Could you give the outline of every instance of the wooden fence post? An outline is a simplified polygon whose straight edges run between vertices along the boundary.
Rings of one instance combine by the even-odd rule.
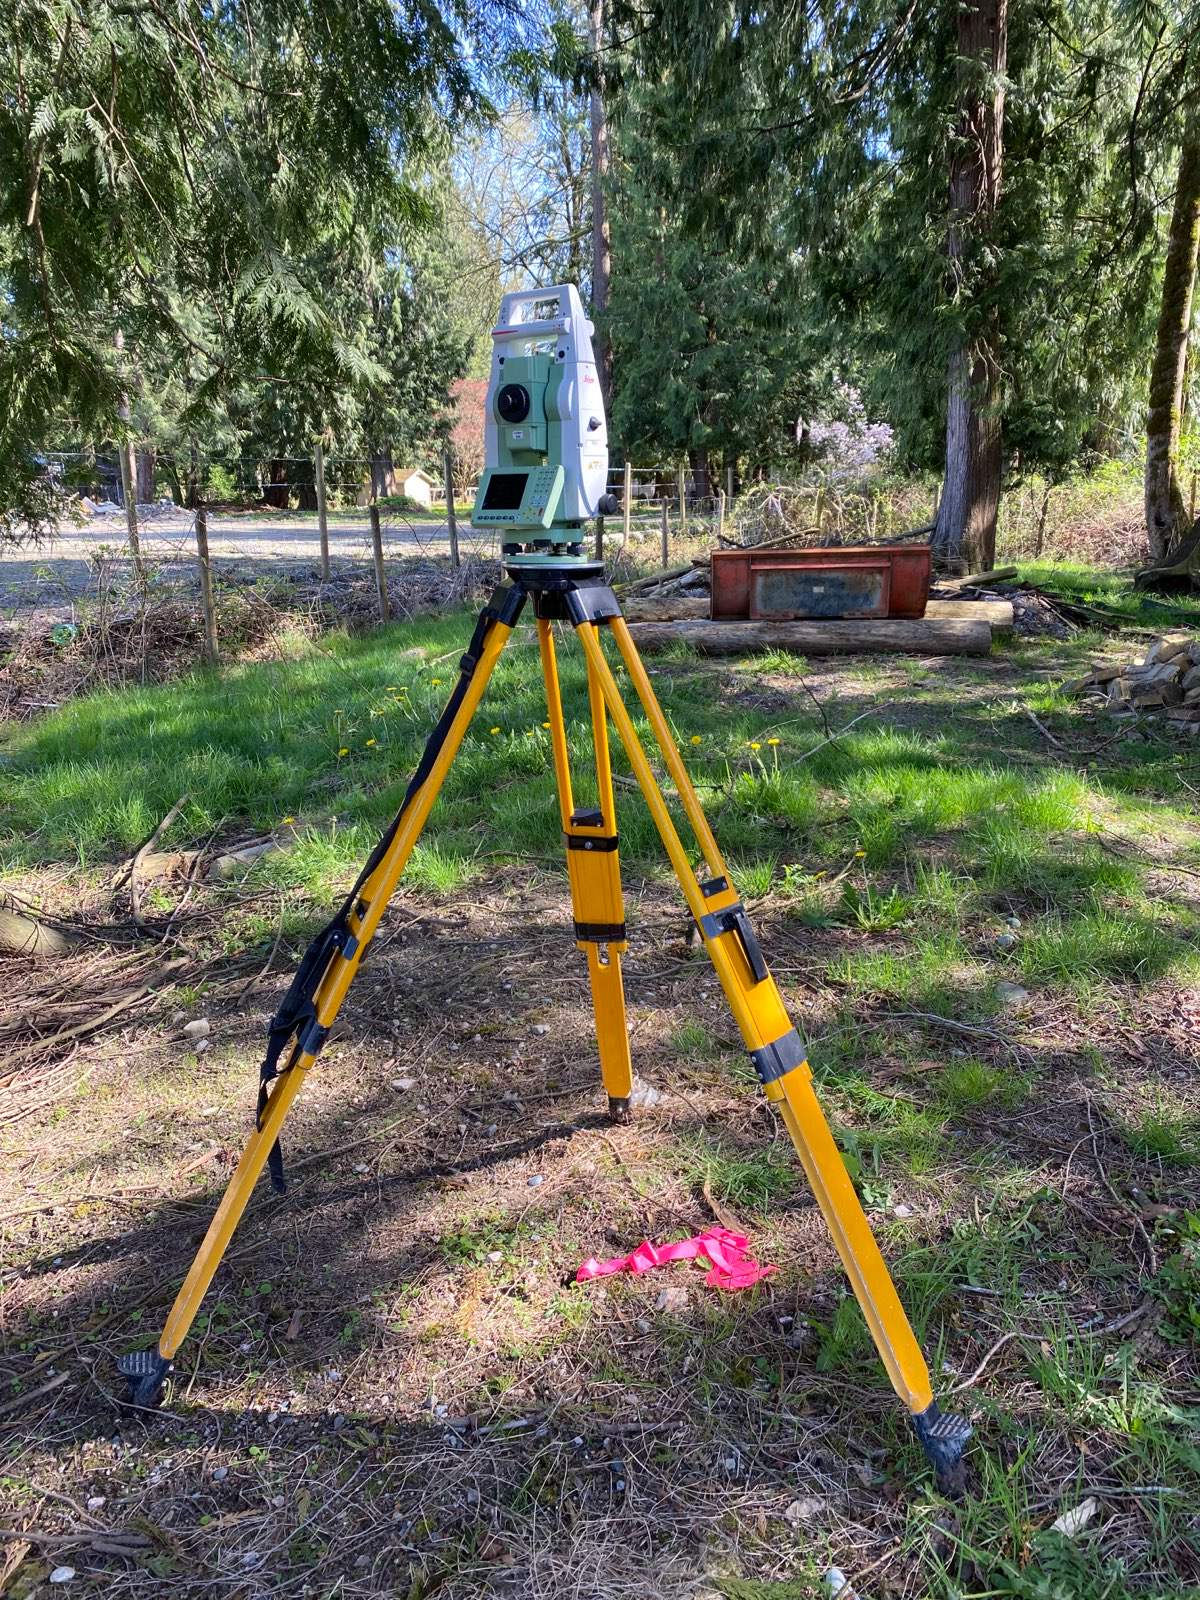
[[[207,527],[207,513],[205,507],[198,507],[196,511],[195,524],[201,599],[204,627],[204,658],[211,665],[217,665],[219,658],[217,628]]]
[[[451,450],[447,449],[444,453],[444,478],[447,507],[447,516],[451,565],[457,569],[460,565],[453,478],[453,462]]]
[[[145,573],[141,553],[136,504],[136,479],[133,462],[133,443],[123,442],[119,446],[119,459],[122,493],[125,505],[128,539],[136,580],[140,586],[145,584]]]
[[[669,564],[669,522],[667,502],[665,498],[661,503],[661,546],[662,564],[664,568]]]
[[[718,489],[717,500],[717,537],[719,542],[723,537],[726,511],[726,492],[722,489]]]
[[[145,574],[141,554],[136,505],[136,475],[134,467],[132,442],[125,438],[118,443],[119,466],[126,517],[129,544],[136,581],[141,588],[145,586]],[[121,421],[128,425],[131,418],[131,409],[127,392],[122,392],[117,412]],[[114,347],[122,356],[125,348],[123,330],[117,327],[114,337]]]
[[[623,488],[623,548],[627,548],[630,542],[631,528],[632,493],[632,467],[631,462],[627,460],[624,465]]]
[[[728,463],[725,468],[726,482],[726,491],[727,501],[732,504],[734,497],[734,467],[732,463]]]
[[[679,505],[679,514],[682,535],[686,538],[687,530],[686,489],[685,466],[681,463],[677,470],[677,490]]]
[[[320,548],[320,564],[322,581],[328,582],[330,577],[330,566],[326,491],[322,441],[318,439],[315,445],[314,465]]]
[[[384,564],[379,508],[377,503],[372,502],[369,509],[373,557],[380,615],[380,620],[387,623],[390,619],[390,608]]]

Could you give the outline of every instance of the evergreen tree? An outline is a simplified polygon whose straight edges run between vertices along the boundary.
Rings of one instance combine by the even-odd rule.
[[[195,415],[213,415],[246,384],[303,390],[305,406],[383,377],[370,352],[372,319],[329,290],[358,252],[398,224],[427,228],[434,213],[418,179],[455,120],[488,115],[488,105],[466,67],[463,38],[485,33],[499,71],[504,50],[517,43],[515,15],[482,0],[443,11],[436,0],[308,0],[303,8],[262,0],[231,9],[194,4],[129,6],[113,0],[2,0],[6,49],[0,110],[0,264],[5,290],[5,338],[0,344],[0,458],[7,474],[0,496],[9,505],[29,478],[28,458],[52,416],[81,436],[111,436],[123,394],[155,361],[191,371]],[[113,354],[115,327],[123,328],[129,365],[120,369]]]
[[[617,21],[622,33],[637,40],[628,68],[676,106],[677,208],[685,233],[737,244],[739,258],[788,247],[812,294],[809,322],[838,366],[858,358],[871,403],[895,422],[903,455],[926,466],[941,458],[953,496],[940,528],[946,554],[988,559],[1001,457],[1058,472],[1115,412],[1129,414],[1131,353],[1144,335],[1148,237],[1143,217],[1127,218],[1124,138],[1139,83],[1130,66],[1135,53],[1106,3],[1051,5],[1008,17],[997,4],[963,8],[943,0],[876,0],[850,9],[829,2],[785,12],[691,0],[663,0],[652,29],[627,10]],[[962,426],[946,427],[949,401]],[[1001,94],[1004,118],[1003,163],[999,146]],[[974,548],[957,543],[969,529]]]
[[[741,253],[721,231],[688,226],[680,150],[687,131],[676,95],[669,85],[633,87],[617,124],[612,181],[613,273],[610,315],[614,373],[613,433],[628,456],[669,460],[687,456],[701,481],[710,477],[710,457],[765,463],[783,458],[794,445],[796,418],[812,411],[823,391],[821,360],[811,325],[812,300],[805,298],[802,264],[782,239],[756,238],[753,250]]]

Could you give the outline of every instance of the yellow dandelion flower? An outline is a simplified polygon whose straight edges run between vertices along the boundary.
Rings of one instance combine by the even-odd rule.
[[[394,693],[398,692],[397,686],[386,686],[385,692],[390,693]]]
[[[376,746],[377,742],[376,738],[369,738],[365,743],[367,748],[371,747]]]
[[[343,746],[338,750],[337,754],[339,758],[348,755],[349,753],[348,747]]]
[[[691,735],[691,743],[694,745],[700,745],[702,742],[702,736],[698,734]]]
[[[550,721],[544,721],[542,724],[542,728],[548,730],[552,727]]]
[[[772,747],[777,746],[781,743],[779,737],[771,737],[766,741],[768,745]]]
[[[286,816],[281,820],[281,825],[285,826],[295,824],[295,816]]]
[[[489,729],[490,734],[494,735],[498,735],[501,731],[500,727],[494,726]]]
[[[865,850],[860,849],[855,851],[855,859],[864,859],[866,854]]]
[[[757,751],[761,749],[761,742],[750,741],[749,748],[754,751]]]
[[[441,685],[442,681],[440,678],[432,678],[430,681],[432,687],[437,687]]]

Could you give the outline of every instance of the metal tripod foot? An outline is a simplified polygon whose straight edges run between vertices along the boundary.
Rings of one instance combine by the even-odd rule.
[[[608,1109],[609,1119],[615,1124],[624,1125],[629,1123],[631,1114],[629,1097],[620,1097],[608,1096]]]
[[[147,1409],[157,1408],[161,1403],[166,1380],[173,1368],[173,1363],[152,1348],[128,1353],[118,1358],[116,1365],[118,1373],[127,1380],[128,1388],[124,1403],[129,1406]]]
[[[935,1400],[923,1411],[912,1416],[913,1426],[925,1452],[937,1475],[939,1482],[951,1478],[961,1462],[973,1430],[967,1419],[955,1415],[942,1413]]]

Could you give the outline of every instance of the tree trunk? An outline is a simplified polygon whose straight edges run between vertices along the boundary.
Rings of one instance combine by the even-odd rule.
[[[286,460],[276,458],[269,463],[269,482],[264,489],[264,499],[267,504],[278,509],[287,509],[289,502],[288,470],[289,464]]]
[[[390,452],[373,455],[370,464],[371,486],[372,498],[378,499],[394,495],[396,490],[394,462]]]
[[[707,447],[702,446],[689,449],[688,453],[689,465],[694,497],[699,500],[706,500],[712,496],[710,464]]]
[[[1145,478],[1145,513],[1151,560],[1159,563],[1189,530],[1189,519],[1178,476],[1182,400],[1200,233],[1200,128],[1192,128],[1181,149],[1172,221],[1168,238],[1155,349],[1149,384]]]
[[[943,561],[986,567],[994,565],[1002,460],[1001,412],[1002,386],[998,354],[1000,329],[995,303],[987,304],[994,273],[979,262],[994,224],[1001,188],[1008,13],[1006,0],[966,0],[958,12],[958,51],[962,84],[957,132],[951,160],[948,252],[952,297],[983,307],[983,314],[949,359],[945,481],[932,544]]]
[[[589,34],[594,72],[589,104],[592,165],[592,305],[597,323],[598,343],[596,350],[597,369],[606,412],[611,410],[611,345],[606,324],[611,273],[611,240],[605,189],[610,162],[609,139],[603,67],[604,23],[604,0],[589,0]]]
[[[156,451],[154,447],[145,445],[138,448],[136,454],[136,495],[138,503],[151,503],[154,499],[154,490],[156,459]]]

